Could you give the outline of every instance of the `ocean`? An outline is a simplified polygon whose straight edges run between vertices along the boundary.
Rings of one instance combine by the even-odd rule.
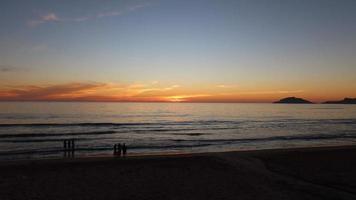
[[[0,102],[0,160],[13,160],[63,157],[63,139],[75,139],[76,146],[75,157],[92,156],[107,156],[113,154],[113,145],[117,143],[126,143],[129,155],[142,154],[152,154],[214,152],[226,151],[324,146],[349,145],[356,143],[356,105],[295,104],[229,103],[104,103],[70,102]]]

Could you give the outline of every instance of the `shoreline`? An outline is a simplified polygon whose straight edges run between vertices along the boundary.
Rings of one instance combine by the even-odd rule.
[[[344,149],[356,149],[356,144],[354,145],[343,145],[321,146],[305,147],[283,148],[260,149],[246,150],[230,150],[226,151],[206,152],[168,152],[160,153],[162,152],[152,153],[134,153],[119,157],[107,154],[89,156],[65,157],[49,157],[30,159],[26,159],[4,160],[0,161],[0,166],[13,165],[17,165],[39,163],[64,162],[69,162],[73,163],[78,162],[96,162],[112,160],[123,159],[147,159],[187,157],[212,156],[216,156],[222,154],[248,155],[250,155],[276,153],[301,152],[320,151],[326,151]]]

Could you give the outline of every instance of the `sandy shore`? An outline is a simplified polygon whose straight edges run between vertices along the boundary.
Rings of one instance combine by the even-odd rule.
[[[243,152],[236,152],[156,156],[147,156],[123,158],[94,158],[28,161],[0,163],[0,200],[15,199],[76,199],[80,200],[93,199],[241,199],[356,199],[356,145],[346,147],[311,148],[280,150],[267,150]]]

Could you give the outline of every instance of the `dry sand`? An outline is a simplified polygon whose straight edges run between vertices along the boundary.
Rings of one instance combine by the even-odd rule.
[[[281,150],[269,150],[242,152],[233,152],[167,156],[153,156],[118,158],[96,158],[26,161],[6,163],[0,164],[0,199],[42,199],[46,200],[57,199],[65,200],[74,199],[82,200],[91,199],[180,199],[188,200],[193,199],[314,199],[356,199],[356,147],[350,146],[348,147],[313,148]]]

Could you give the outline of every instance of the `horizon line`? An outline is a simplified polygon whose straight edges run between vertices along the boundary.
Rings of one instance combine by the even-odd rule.
[[[261,102],[255,101],[117,101],[89,100],[0,100],[0,103],[6,102],[10,103],[11,102],[43,102],[52,103],[50,102],[57,103],[234,103],[259,104],[257,103],[264,104],[299,104],[297,103],[274,103],[277,101],[259,101]],[[315,102],[311,101],[311,104],[323,104],[328,101]]]

